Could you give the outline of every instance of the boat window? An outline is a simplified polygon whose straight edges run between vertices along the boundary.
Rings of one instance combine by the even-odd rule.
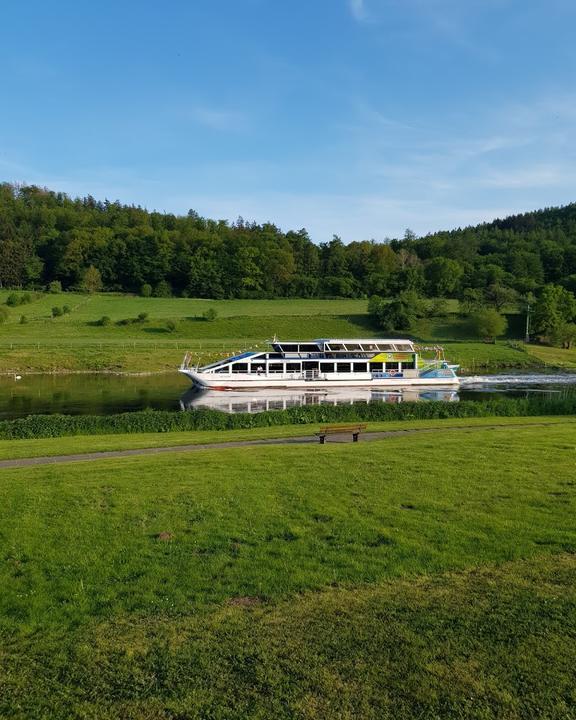
[[[319,363],[318,362],[310,361],[307,361],[303,362],[303,369],[306,370],[318,370]]]
[[[354,363],[354,372],[367,372],[367,364],[365,363]]]
[[[334,372],[334,363],[329,363],[324,362],[320,363],[320,368],[321,372],[325,373],[327,372],[329,373]]]
[[[415,368],[415,364],[413,360],[411,361],[403,361],[402,364],[402,368],[405,369],[413,369]]]
[[[409,352],[413,351],[413,349],[411,345],[403,344],[396,344],[396,347],[395,345],[397,351],[405,352]]]
[[[232,367],[232,372],[235,373],[248,373],[248,364],[246,363],[233,363],[231,367]]]
[[[383,369],[383,363],[381,362],[371,362],[370,365],[370,369],[373,371],[382,371]]]
[[[399,363],[397,362],[386,362],[386,370],[398,370],[399,368]]]
[[[301,368],[300,363],[287,363],[286,366],[286,371],[289,372],[299,372]]]
[[[288,353],[297,353],[298,351],[298,345],[296,344],[281,344],[280,347],[283,352]]]
[[[340,344],[331,344],[328,346],[331,351],[340,352],[340,351],[344,351],[345,349],[344,345]]]
[[[354,352],[359,351],[361,350],[361,346],[358,344],[348,344],[347,342],[346,347],[346,349],[349,351]]]
[[[302,352],[319,352],[319,347],[315,344],[300,344],[299,347],[299,351]]]
[[[364,344],[363,347],[364,350],[368,351],[372,351],[376,352],[378,350],[378,346],[375,344]]]
[[[215,369],[214,372],[217,373],[224,373],[229,374],[230,366],[223,366],[225,367],[220,367]]]
[[[379,351],[386,351],[384,352],[393,351],[395,347],[391,344],[385,344],[379,343],[377,347]]]
[[[337,372],[342,373],[347,373],[351,372],[351,364],[349,363],[337,363]]]
[[[270,363],[268,367],[269,372],[271,372],[280,373],[284,371],[284,367],[283,364],[279,363]]]

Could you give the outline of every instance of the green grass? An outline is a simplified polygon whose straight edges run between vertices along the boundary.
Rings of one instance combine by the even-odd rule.
[[[576,551],[574,462],[576,442],[573,424],[560,423],[547,428],[486,429],[405,436],[369,444],[231,449],[60,466],[7,470],[0,472],[0,717],[27,718],[486,718],[571,717],[575,704],[576,563],[570,554]]]
[[[0,460],[108,451],[154,447],[168,447],[193,444],[218,443],[247,440],[295,437],[312,437],[319,425],[290,425],[231,430],[180,432],[97,435],[17,440],[0,440]],[[548,424],[560,423],[564,425],[576,422],[576,418],[544,416],[542,417],[491,417],[451,418],[433,420],[370,422],[367,427],[368,432],[422,429],[434,429],[443,430],[452,427],[463,427],[480,428],[485,426],[506,428],[511,425]]]
[[[275,335],[282,338],[349,337],[373,337],[382,334],[373,324],[367,312],[367,301],[363,299],[342,299],[214,300],[171,298],[142,298],[128,295],[63,293],[58,295],[45,294],[30,304],[11,309],[9,321],[0,327],[0,372],[107,370],[121,372],[155,372],[175,369],[184,350],[192,349],[203,362],[247,348],[262,347],[265,340]],[[539,356],[512,349],[505,340],[493,346],[471,341],[466,322],[454,314],[443,318],[421,321],[413,333],[422,342],[443,343],[466,370],[490,367],[523,367],[543,364]],[[143,311],[150,315],[145,324],[115,325],[116,321],[135,317]],[[51,307],[65,304],[72,308],[71,314],[51,319]],[[511,316],[509,338],[523,336],[516,320],[521,316]],[[212,322],[203,321],[202,315],[211,306],[217,310],[218,318]],[[94,323],[105,314],[111,318],[113,324],[99,328]],[[165,327],[167,318],[175,320],[178,328],[170,334]],[[27,316],[28,324],[18,324],[21,313]],[[0,303],[4,302],[8,291],[0,291]],[[456,312],[456,301],[450,301],[450,310]]]

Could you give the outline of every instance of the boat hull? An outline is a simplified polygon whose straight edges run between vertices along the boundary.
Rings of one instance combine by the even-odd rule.
[[[341,377],[332,379],[322,378],[305,379],[301,377],[283,378],[245,376],[231,377],[223,377],[213,373],[197,373],[189,369],[181,368],[180,372],[187,376],[197,387],[222,391],[256,389],[287,389],[291,388],[324,389],[343,387],[374,387],[399,388],[415,386],[426,387],[455,387],[459,385],[459,378],[453,375],[442,377],[388,377],[384,378],[360,377],[346,379]]]

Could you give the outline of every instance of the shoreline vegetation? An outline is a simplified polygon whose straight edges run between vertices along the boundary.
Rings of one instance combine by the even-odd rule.
[[[254,413],[227,414],[216,410],[202,409],[192,413],[173,411],[152,410],[106,415],[29,415],[17,419],[0,421],[0,440],[30,439],[85,435],[192,432],[205,431],[240,430],[277,426],[364,421],[381,423],[406,420],[437,420],[453,418],[556,416],[576,415],[576,395],[568,395],[563,397],[545,398],[500,398],[491,400],[450,403],[438,401],[420,402],[405,402],[397,404],[378,403],[330,406],[326,405],[298,407]]]

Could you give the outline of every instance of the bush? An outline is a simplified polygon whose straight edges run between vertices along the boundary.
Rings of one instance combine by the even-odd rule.
[[[53,318],[62,316],[63,315],[63,311],[61,307],[55,306],[54,308],[53,306],[51,313]]]
[[[16,293],[13,293],[9,294],[6,300],[6,305],[13,307],[20,305],[20,298]]]
[[[48,292],[52,294],[57,294],[62,292],[62,285],[60,281],[57,280],[51,281],[48,286]]]
[[[140,295],[143,297],[151,297],[152,295],[152,287],[149,283],[145,283],[141,286]]]
[[[108,316],[102,316],[96,323],[97,326],[107,326],[111,324],[111,318]]]
[[[218,313],[216,309],[214,308],[210,308],[204,312],[203,315],[204,320],[211,322],[212,321],[216,320]]]
[[[149,313],[145,312],[142,312],[138,314],[138,315],[135,322],[140,323],[144,323],[148,322],[149,317]]]
[[[212,410],[199,410],[192,412],[147,411],[105,416],[79,415],[31,415],[11,421],[0,421],[0,438],[7,439],[54,437],[80,435],[237,429],[283,425],[362,421],[367,422],[425,419],[488,417],[557,416],[576,415],[576,395],[546,399],[524,398],[504,398],[482,401],[443,402],[361,403],[353,405],[330,406],[324,405],[299,407],[251,414],[227,414]]]
[[[162,280],[155,286],[154,291],[154,296],[160,298],[167,298],[172,296],[172,289],[170,285],[167,281]]]
[[[71,309],[68,305],[64,305],[62,308],[63,314],[69,314],[71,313]]]
[[[6,322],[9,317],[10,314],[8,310],[4,307],[0,307],[0,324],[2,324]]]
[[[168,332],[172,333],[176,331],[177,329],[177,325],[175,321],[173,320],[167,320],[165,324],[165,327]]]
[[[19,324],[23,325],[28,323],[28,320],[26,315],[21,315],[20,317]]]

